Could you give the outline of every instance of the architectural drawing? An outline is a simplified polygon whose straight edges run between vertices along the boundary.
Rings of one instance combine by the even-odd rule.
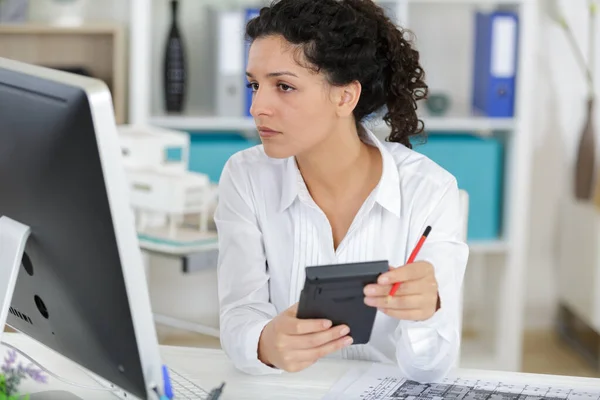
[[[432,384],[422,384],[408,380],[387,377],[379,379],[379,384],[370,387],[362,393],[361,399],[368,400],[452,400],[456,399],[465,400],[582,400],[600,400],[600,390],[595,392],[535,385],[512,385],[489,381],[473,381],[461,379],[447,380],[442,383]]]

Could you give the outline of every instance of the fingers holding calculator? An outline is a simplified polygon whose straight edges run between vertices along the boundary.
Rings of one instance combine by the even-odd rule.
[[[332,326],[332,321],[325,319],[297,319],[298,304],[296,303],[276,317],[264,328],[259,340],[258,352],[259,358],[265,364],[290,372],[296,372],[308,367],[324,356],[335,352],[352,344],[349,328],[345,325]]]
[[[376,308],[395,319],[419,321],[429,319],[440,307],[437,281],[435,277],[433,266],[427,262],[415,262],[398,268],[394,268],[379,277],[377,283],[368,285],[364,287],[365,304]],[[397,290],[391,291],[392,287],[397,284]]]

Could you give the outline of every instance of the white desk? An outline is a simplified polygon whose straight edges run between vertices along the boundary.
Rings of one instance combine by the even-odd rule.
[[[226,386],[222,400],[252,400],[319,399],[327,393],[330,387],[352,367],[367,368],[370,363],[334,360],[324,360],[299,373],[273,376],[249,376],[236,371],[221,350],[175,347],[160,347],[165,363],[208,391],[225,380]],[[94,381],[71,363],[56,355],[30,339],[19,334],[5,334],[6,341],[16,346],[33,357],[47,368],[64,378],[85,385],[97,385]],[[510,381],[529,379],[533,383],[574,387],[600,387],[600,379],[552,376],[471,370],[458,370],[453,373],[465,378]],[[73,388],[51,377],[48,384],[40,385],[27,380],[22,384],[22,388],[33,393],[43,390],[67,390],[86,400],[105,400],[111,397],[105,392]],[[4,356],[5,348],[2,348],[0,356]]]

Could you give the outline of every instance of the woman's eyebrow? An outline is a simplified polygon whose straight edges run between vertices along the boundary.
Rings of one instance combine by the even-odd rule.
[[[266,77],[271,77],[288,76],[292,76],[297,78],[299,77],[295,74],[291,72],[287,71],[275,71],[277,72],[272,72],[267,74]],[[248,72],[246,72],[246,75],[250,78],[254,78],[254,76],[252,73]]]

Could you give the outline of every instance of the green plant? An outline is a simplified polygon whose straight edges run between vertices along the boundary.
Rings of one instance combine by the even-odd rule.
[[[31,364],[27,365],[23,365],[22,363],[17,363],[17,351],[11,350],[5,358],[4,363],[0,369],[0,400],[27,400],[30,395],[18,395],[19,384],[26,378],[30,378],[37,382],[43,383],[47,383],[47,378],[41,371]]]

